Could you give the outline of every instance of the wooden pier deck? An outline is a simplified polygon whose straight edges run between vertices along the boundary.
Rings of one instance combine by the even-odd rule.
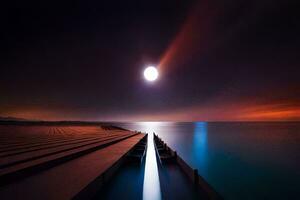
[[[92,197],[92,195],[99,185],[103,184],[117,166],[122,159],[145,135],[143,134],[120,129],[113,127],[102,127],[99,125],[80,125],[0,125],[0,195],[1,199],[59,199],[82,198]]]

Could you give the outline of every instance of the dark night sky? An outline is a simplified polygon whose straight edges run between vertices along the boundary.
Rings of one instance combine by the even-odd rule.
[[[0,62],[1,69],[0,80],[0,115],[35,119],[58,120],[181,120],[300,120],[300,65],[299,53],[300,48],[299,3],[292,1],[259,0],[247,1],[235,0],[229,1],[223,0],[181,1],[177,0],[127,1],[72,1],[30,1],[8,2],[1,5]],[[161,65],[162,73],[158,81],[152,84],[145,82],[142,76],[143,69],[148,64]]]

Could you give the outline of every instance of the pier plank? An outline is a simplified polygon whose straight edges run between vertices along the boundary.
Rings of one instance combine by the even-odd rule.
[[[100,176],[123,156],[145,135],[141,134],[137,134],[133,132],[127,132],[126,136],[130,135],[131,137],[85,155],[40,172],[7,185],[0,187],[0,194],[3,199],[22,199],[26,198],[35,199],[70,199],[83,189],[92,181]]]

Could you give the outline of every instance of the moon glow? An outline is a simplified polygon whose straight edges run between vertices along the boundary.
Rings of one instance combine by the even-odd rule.
[[[153,66],[148,66],[144,71],[144,78],[148,81],[152,82],[154,81],[158,78],[159,74],[158,70]]]

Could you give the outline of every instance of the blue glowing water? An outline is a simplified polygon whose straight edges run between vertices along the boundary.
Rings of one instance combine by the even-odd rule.
[[[295,122],[251,123],[220,123],[212,122],[208,123],[204,122],[182,123],[160,122],[140,123],[120,123],[117,125],[133,130],[137,130],[151,132],[155,132],[188,163],[193,167],[198,169],[201,176],[205,178],[225,199],[297,199],[300,195],[300,123]]]

